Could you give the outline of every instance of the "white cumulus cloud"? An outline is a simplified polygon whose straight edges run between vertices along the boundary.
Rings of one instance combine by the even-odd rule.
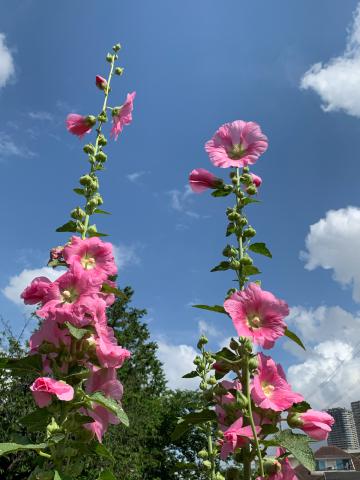
[[[34,278],[39,277],[46,277],[53,281],[57,279],[64,272],[60,270],[55,270],[49,267],[45,267],[37,269],[24,269],[20,274],[13,276],[9,279],[8,285],[2,289],[2,293],[11,301],[19,305],[23,304],[22,298],[21,300],[20,295],[25,288],[29,285]]]
[[[2,33],[0,33],[0,88],[4,87],[14,74],[15,72],[14,61],[11,53],[5,42],[5,35]]]
[[[168,383],[168,387],[172,389],[187,389],[189,390],[198,388],[199,378],[187,379],[182,378],[183,375],[193,370],[194,370],[193,360],[197,354],[196,350],[191,346],[183,344],[178,345],[169,343],[163,340],[158,340],[158,358],[163,363],[166,376]]]
[[[320,96],[323,103],[322,107],[324,111],[336,111],[341,110],[350,115],[360,117],[360,91],[358,87],[360,82],[360,3],[354,14],[353,22],[350,28],[344,53],[340,56],[333,58],[325,64],[321,63],[317,63],[310,68],[303,76],[300,84],[302,89],[312,89]]]
[[[301,252],[301,256],[306,262],[305,267],[309,270],[313,270],[319,267],[333,271],[333,278],[343,286],[350,285],[353,290],[353,297],[355,301],[360,302],[360,255],[358,254],[360,235],[360,208],[348,206],[349,207],[337,210],[331,210],[326,213],[325,218],[320,219],[318,222],[310,226],[310,231],[305,240],[307,252]]]
[[[136,265],[140,265],[141,261],[140,257],[138,256],[138,252],[142,247],[136,244],[127,245],[123,244],[118,244],[117,246],[113,245],[113,249],[115,261],[119,269],[122,269],[129,266]]]

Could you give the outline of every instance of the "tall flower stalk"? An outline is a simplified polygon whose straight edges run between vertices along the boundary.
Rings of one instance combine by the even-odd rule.
[[[262,272],[254,265],[253,253],[272,258],[271,252],[264,242],[255,242],[256,231],[249,223],[246,213],[247,206],[258,203],[257,194],[263,180],[249,170],[267,149],[269,141],[256,123],[239,120],[221,126],[205,147],[212,163],[217,167],[230,169],[228,183],[205,169],[195,169],[190,173],[189,182],[193,192],[200,193],[212,188],[212,195],[217,198],[234,196],[234,205],[226,209],[227,220],[226,237],[235,239],[233,244],[228,243],[223,250],[224,259],[212,271],[233,271],[237,288],[231,288],[227,293],[223,305],[195,305],[195,307],[224,314],[231,320],[238,336],[231,339],[229,346],[215,353],[202,351],[202,355],[212,360],[206,370],[210,380],[205,380],[203,375],[204,365],[197,356],[194,362],[196,369],[184,377],[201,377],[200,388],[204,394],[201,409],[182,418],[174,434],[175,438],[194,424],[208,432],[208,444],[198,456],[210,480],[234,479],[253,480],[296,480],[296,475],[288,459],[290,454],[311,471],[316,467],[309,443],[311,439],[326,439],[334,420],[329,414],[313,411],[301,394],[292,391],[281,366],[258,349],[271,349],[279,338],[286,336],[304,349],[302,342],[286,325],[285,319],[289,312],[288,305],[268,291],[262,289],[260,280],[250,281]],[[216,467],[219,458],[225,462],[232,460],[227,468]],[[275,456],[267,453],[269,447],[278,447]],[[308,435],[292,432],[293,428],[303,429]],[[287,422],[290,429],[280,429],[280,422]],[[201,337],[201,347],[207,343],[207,338]],[[208,463],[204,458],[212,458]]]
[[[35,278],[21,295],[25,303],[36,306],[36,314],[40,320],[40,327],[31,335],[29,356],[19,359],[0,358],[0,367],[15,371],[28,370],[34,372],[34,381],[30,387],[37,409],[19,421],[31,431],[44,432],[44,441],[38,444],[0,444],[0,455],[22,450],[33,450],[39,455],[38,465],[28,480],[66,480],[80,478],[89,455],[98,455],[111,461],[111,455],[101,443],[109,425],[122,423],[128,426],[128,419],[121,405],[123,388],[118,378],[118,371],[131,353],[118,345],[113,330],[107,323],[106,310],[115,300],[115,295],[124,295],[115,285],[117,270],[111,244],[100,239],[107,234],[98,232],[96,224],[91,222],[93,215],[109,213],[99,207],[104,203],[99,191],[98,172],[104,169],[107,156],[104,150],[107,143],[103,128],[108,121],[108,111],[112,116],[111,136],[117,139],[124,126],[131,122],[135,92],[128,94],[126,101],[120,106],[110,107],[108,103],[113,76],[122,74],[124,69],[115,66],[120,48],[118,43],[106,57],[110,67],[107,78],[97,75],[95,84],[105,95],[99,115],[85,116],[73,113],[67,116],[66,125],[69,132],[81,138],[95,130],[96,134],[94,143],[87,143],[83,148],[90,165],[88,172],[80,177],[75,193],[83,198],[83,207],[77,206],[70,212],[70,220],[56,230],[73,234],[65,244],[51,249],[49,266],[62,269],[60,277],[53,282],[44,277]],[[101,473],[100,478],[114,478],[110,468]]]

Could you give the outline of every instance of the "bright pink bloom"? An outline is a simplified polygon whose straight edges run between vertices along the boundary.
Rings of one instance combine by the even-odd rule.
[[[222,168],[233,167],[243,167],[256,162],[260,155],[264,153],[268,146],[268,141],[266,136],[262,133],[259,125],[254,122],[247,122],[240,120],[230,123],[226,123],[219,128],[211,140],[205,144],[205,149],[209,156],[211,161],[214,165]]]
[[[315,440],[326,440],[330,431],[331,431],[331,427],[335,421],[332,416],[325,412],[317,411],[311,409],[303,413],[298,414],[297,416],[299,420],[298,428],[302,429],[305,433]]]
[[[121,383],[117,378],[116,369],[114,368],[100,368],[92,365],[90,368],[90,375],[86,383],[86,393],[92,393],[98,391],[100,391],[107,396],[117,400],[121,400],[123,393],[123,387]]]
[[[48,406],[52,401],[52,395],[56,395],[59,400],[70,401],[74,398],[74,391],[73,387],[62,381],[57,381],[51,378],[47,377],[41,377],[36,379],[34,383],[30,387],[32,394],[37,405],[41,408]]]
[[[276,298],[272,293],[262,290],[256,283],[250,283],[245,290],[236,292],[224,302],[224,307],[226,311],[232,319],[235,328],[239,336],[251,338],[254,343],[267,349],[272,348],[277,338],[283,336],[286,328],[286,325],[283,320],[289,313],[288,305],[283,301]]]
[[[223,183],[221,179],[218,178],[210,172],[204,169],[200,168],[199,169],[195,169],[190,172],[189,177],[189,183],[191,188],[193,192],[197,193],[201,193],[207,189],[212,189],[216,188]]]
[[[259,176],[253,173],[250,173],[250,174],[252,178],[253,183],[257,188],[261,186],[262,182],[262,178]]]
[[[125,103],[121,106],[113,109],[112,113],[113,123],[111,132],[111,136],[117,141],[118,136],[121,132],[124,126],[130,124],[132,120],[133,102],[137,92],[133,92],[129,94],[128,93]]]
[[[115,275],[117,271],[112,250],[112,244],[108,242],[104,242],[100,239],[96,237],[82,239],[74,235],[71,239],[71,243],[64,247],[63,256],[66,262],[71,266],[78,265],[83,272],[96,284],[101,284],[110,276]]]
[[[70,345],[71,339],[67,330],[65,329],[60,329],[56,321],[52,319],[46,319],[42,324],[39,329],[32,334],[30,338],[30,348],[31,352],[36,352],[44,341],[45,342],[52,344],[56,347],[60,347],[60,343],[67,345]]]
[[[77,114],[72,113],[67,116],[66,122],[67,130],[71,133],[80,137],[81,138],[87,133],[89,133],[96,122],[96,118],[92,116],[84,116]]]
[[[69,321],[76,326],[84,326],[90,324],[91,318],[85,314],[94,310],[98,303],[105,303],[95,294],[99,291],[99,287],[90,283],[88,278],[83,273],[78,266],[74,266],[73,271],[68,271],[51,284],[49,289],[43,300],[43,306],[37,311],[37,315],[43,318],[55,318],[59,322]]]
[[[101,76],[98,75],[97,74],[95,83],[97,87],[101,90],[105,90],[105,89],[107,86],[107,80]]]
[[[285,374],[281,366],[275,363],[273,359],[260,353],[258,356],[258,373],[254,378],[252,384],[251,394],[255,404],[261,408],[266,409],[270,409],[276,411],[282,411],[286,410],[296,403],[303,401],[303,396],[292,391],[291,386],[287,383]]]
[[[84,424],[84,427],[95,435],[100,443],[102,442],[102,437],[106,432],[110,423],[115,425],[120,423],[120,420],[113,414],[103,407],[98,405],[93,410],[89,410],[81,409],[82,413],[93,418],[94,422]]]
[[[254,438],[251,426],[247,426],[243,427],[243,418],[239,417],[224,433],[224,437],[222,441],[222,446],[220,458],[225,461],[229,454],[234,452],[237,448],[241,448],[249,443],[250,439]],[[257,433],[260,432],[260,428],[255,426]]]
[[[25,304],[29,304],[34,305],[32,304],[42,303],[44,298],[48,292],[51,285],[51,281],[45,277],[36,277],[31,283],[21,294],[21,298],[23,299]]]

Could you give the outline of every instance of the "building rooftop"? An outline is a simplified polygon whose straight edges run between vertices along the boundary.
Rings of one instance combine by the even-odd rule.
[[[351,455],[340,448],[335,446],[323,446],[318,449],[315,453],[315,458],[318,459],[334,459],[338,458],[347,459],[351,459],[352,457]]]

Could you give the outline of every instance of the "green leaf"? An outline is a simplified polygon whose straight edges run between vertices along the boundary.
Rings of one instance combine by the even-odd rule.
[[[49,446],[48,443],[34,444],[29,444],[5,443],[1,443],[0,446],[0,456],[10,453],[12,453],[21,450],[41,450],[45,449]]]
[[[111,215],[111,213],[101,209],[96,209],[94,212],[94,213],[99,214]]]
[[[100,475],[98,478],[98,480],[117,480],[115,476],[112,471],[108,470],[104,470]]]
[[[255,253],[256,253],[272,258],[272,255],[270,251],[267,247],[265,243],[261,242],[257,242],[250,245],[248,249]]]
[[[188,423],[184,421],[180,421],[175,428],[171,436],[171,440],[174,441],[178,440],[178,439],[191,429],[191,424]]]
[[[94,448],[93,451],[99,456],[107,459],[113,462],[115,461],[115,460],[112,454],[103,444],[97,443]]]
[[[56,229],[56,232],[76,232],[77,230],[77,226],[76,222],[71,220],[71,221],[68,222],[61,226]]]
[[[111,293],[126,300],[127,298],[125,294],[119,289],[108,284],[109,283],[104,283],[102,286],[101,291],[105,293]]]
[[[298,345],[303,349],[306,350],[306,349],[303,343],[299,337],[293,332],[287,328],[286,329],[284,335],[290,339]]]
[[[242,204],[245,206],[252,203],[260,203],[260,201],[249,197],[246,197],[246,198],[242,200]]]
[[[41,373],[42,369],[42,361],[40,355],[30,355],[28,356],[17,359],[8,358],[4,357],[0,358],[0,369],[7,369],[15,371],[20,371]]]
[[[26,426],[29,431],[32,432],[40,431],[44,430],[50,421],[51,415],[46,409],[42,408],[34,411],[23,417],[19,421],[22,425]]]
[[[84,196],[85,194],[85,190],[81,188],[74,188],[73,190],[76,194]]]
[[[54,479],[52,480],[62,480],[62,478],[56,469],[54,476]]]
[[[224,271],[230,269],[230,263],[227,261],[223,261],[221,262],[211,270],[211,272],[222,271]]]
[[[180,438],[184,433],[190,429],[192,425],[195,425],[205,423],[209,421],[213,421],[217,419],[215,411],[211,410],[204,409],[204,410],[197,412],[193,412],[185,416],[180,420],[171,436],[172,440],[176,440]]]
[[[78,328],[74,326],[69,322],[65,322],[65,324],[67,327],[72,337],[73,337],[78,340],[81,340],[86,334],[90,333],[90,330],[85,328]]]
[[[216,353],[215,352],[215,356],[216,360],[222,361],[226,363],[235,364],[237,364],[242,361],[230,350],[226,347],[225,347],[220,351]]]
[[[192,371],[182,376],[182,378],[194,378],[200,375],[198,373],[197,371]]]
[[[279,445],[283,447],[292,453],[297,460],[306,468],[311,471],[314,471],[316,466],[313,452],[309,445],[310,438],[306,435],[302,434],[297,434],[293,433],[290,429],[287,429],[274,436],[273,440]]]
[[[129,421],[128,417],[123,409],[120,404],[111,398],[107,398],[101,392],[96,392],[90,395],[87,395],[87,398],[91,401],[99,404],[103,406],[107,409],[114,413],[117,417],[125,426],[129,426]]]
[[[267,424],[265,424],[261,426],[261,434],[263,435],[267,435],[277,433],[279,430],[277,426],[275,425]]]
[[[226,237],[230,236],[231,234],[235,233],[236,229],[236,227],[234,223],[229,223],[227,227],[226,233]]]
[[[210,194],[214,197],[225,197],[232,193],[232,189],[216,189]]]
[[[199,304],[200,305],[193,305],[194,308],[197,308],[206,310],[220,313],[227,314],[223,306],[217,305],[211,306]]]
[[[292,413],[293,412],[302,413],[307,411],[311,409],[311,407],[309,403],[305,401],[303,401],[293,405],[291,408]]]
[[[178,462],[177,462],[173,468],[174,471],[185,470],[195,470],[199,467],[194,463]]]
[[[98,232],[89,232],[88,235],[90,237],[104,237],[109,236],[109,234]]]
[[[247,265],[243,267],[242,271],[243,275],[249,276],[254,275],[260,274],[261,272],[258,268],[252,265]]]

